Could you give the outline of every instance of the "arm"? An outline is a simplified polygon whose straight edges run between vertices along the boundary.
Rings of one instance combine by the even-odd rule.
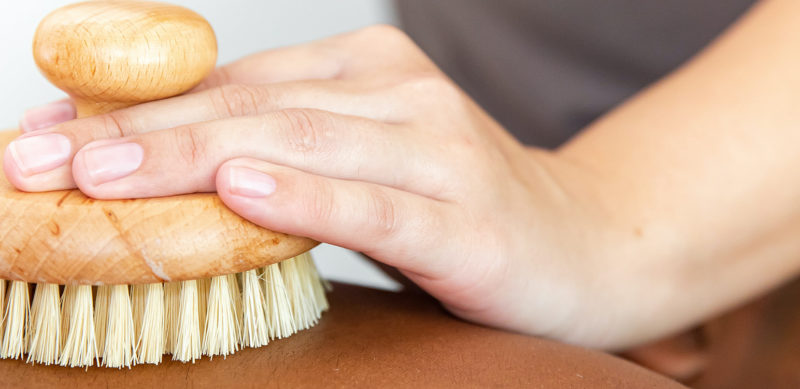
[[[150,197],[216,190],[228,207],[260,226],[352,248],[401,270],[458,316],[480,323],[596,347],[619,348],[652,339],[692,324],[794,276],[800,257],[797,166],[794,106],[795,57],[791,44],[800,31],[793,19],[798,7],[792,0],[764,2],[691,64],[595,123],[576,139],[555,152],[523,147],[458,89],[404,35],[389,27],[372,28],[303,46],[266,52],[225,66],[194,93],[29,132],[9,146],[4,165],[9,181],[21,190],[36,191],[75,187],[96,198]],[[49,147],[43,143],[55,139],[71,147]],[[42,155],[44,150],[55,150],[65,155]]]
[[[645,292],[631,302],[631,309],[655,308],[650,320],[641,324],[643,339],[698,322],[775,287],[798,273],[800,260],[800,74],[797,70],[800,65],[800,26],[797,21],[800,5],[792,1],[767,1],[760,4],[707,49],[676,72],[603,117],[557,151],[553,158],[570,163],[584,175],[579,180],[592,188],[575,194],[581,201],[601,203],[613,229],[607,234],[614,245],[599,261],[612,261],[639,274],[630,278],[631,290]]]

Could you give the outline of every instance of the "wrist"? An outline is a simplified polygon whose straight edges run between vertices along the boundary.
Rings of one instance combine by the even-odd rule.
[[[617,349],[648,340],[669,330],[657,322],[664,313],[658,308],[666,306],[679,282],[675,277],[679,272],[677,260],[664,257],[670,254],[669,233],[663,226],[648,223],[647,211],[638,207],[634,188],[626,190],[614,184],[614,177],[604,175],[590,166],[555,153],[529,147],[527,155],[536,166],[535,211],[531,218],[531,225],[547,225],[549,233],[541,235],[534,241],[544,242],[550,258],[534,258],[538,267],[543,260],[558,262],[570,277],[562,281],[573,288],[570,299],[561,303],[571,307],[563,326],[546,335],[589,347],[605,349]],[[536,247],[528,247],[529,252],[543,252],[540,244]],[[542,197],[542,192],[550,195]]]

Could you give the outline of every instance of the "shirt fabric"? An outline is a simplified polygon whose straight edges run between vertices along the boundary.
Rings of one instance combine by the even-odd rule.
[[[642,88],[665,75],[699,51],[750,7],[754,0],[606,0],[602,1],[580,0],[399,0],[397,6],[403,28],[437,64],[484,108],[523,143],[549,148],[557,147],[592,121]]]

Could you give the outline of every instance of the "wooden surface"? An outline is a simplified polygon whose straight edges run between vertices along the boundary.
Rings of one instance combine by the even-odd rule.
[[[217,55],[216,39],[210,25],[203,17],[186,8],[157,2],[123,0],[105,1],[100,0],[73,4],[57,9],[42,20],[35,34],[33,48],[35,62],[50,81],[70,95],[76,103],[79,117],[89,116],[140,103],[178,95],[194,87],[214,69]]]
[[[0,387],[84,387],[138,388],[161,387],[171,388],[230,387],[242,388],[257,387],[411,387],[415,388],[518,387],[555,388],[672,388],[681,386],[654,373],[612,356],[530,337],[497,331],[463,322],[448,315],[427,295],[411,292],[397,294],[337,284],[330,296],[331,308],[318,325],[282,340],[277,340],[259,349],[246,349],[226,358],[204,359],[193,365],[169,361],[159,366],[145,365],[119,370],[93,367],[87,371],[53,366],[34,366],[15,360],[0,361]]]
[[[151,199],[98,201],[86,197],[78,190],[26,193],[15,190],[0,173],[0,278],[34,282],[98,284],[128,284],[203,278],[214,275],[240,272],[280,261],[311,249],[317,242],[264,229],[240,217],[228,209],[215,194],[197,194]],[[17,135],[18,131],[2,131],[0,135],[0,149],[4,149],[8,142]]]

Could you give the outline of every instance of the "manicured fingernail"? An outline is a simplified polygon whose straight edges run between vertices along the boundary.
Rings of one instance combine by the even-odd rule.
[[[248,168],[242,167],[230,167],[229,174],[229,182],[230,192],[235,195],[254,198],[265,197],[273,193],[276,187],[276,182],[274,178],[262,172]]]
[[[55,133],[49,133],[40,135],[19,138],[15,140],[8,145],[8,150],[21,173],[26,177],[54,169],[64,164],[69,158],[71,151],[71,145],[69,139],[63,135]]]
[[[137,170],[141,164],[143,159],[143,149],[138,143],[122,143],[103,146],[99,146],[91,148],[83,152],[83,158],[86,169],[90,179],[93,185],[98,185],[127,176]]]
[[[38,107],[32,108],[26,111],[20,121],[20,127],[23,132],[28,132],[45,128],[76,118],[76,111],[74,106],[68,101],[63,100],[54,102]]]

